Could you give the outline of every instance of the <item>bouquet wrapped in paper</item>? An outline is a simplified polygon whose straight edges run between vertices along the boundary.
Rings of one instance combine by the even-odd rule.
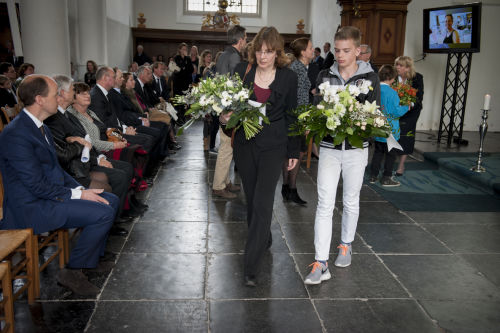
[[[179,130],[178,134],[180,134],[196,120],[204,117],[209,114],[220,116],[220,114],[233,112],[227,124],[226,128],[238,128],[242,126],[244,130],[246,139],[254,137],[262,128],[262,122],[269,124],[267,117],[262,113],[260,108],[253,103],[250,104],[249,98],[252,93],[251,89],[245,88],[238,74],[231,76],[227,75],[217,75],[212,78],[206,78],[200,81],[198,85],[190,88],[185,95],[178,95],[173,98],[174,103],[178,105],[189,105],[186,115],[192,116]]]
[[[416,102],[417,98],[416,99],[417,89],[411,87],[411,86],[412,85],[408,84],[393,82],[395,83],[391,86],[398,94],[400,101],[400,105],[404,105],[411,106],[411,104]]]
[[[321,102],[317,105],[309,105],[303,106],[296,110],[298,118],[297,122],[292,126],[293,134],[298,135],[302,135],[308,133],[307,140],[313,139],[317,145],[324,138],[329,135],[333,138],[333,145],[340,145],[346,138],[353,147],[363,148],[363,140],[372,137],[388,137],[391,133],[391,129],[384,115],[376,104],[376,102],[371,103],[367,101],[363,104],[356,100],[356,97],[361,94],[367,94],[371,88],[371,82],[365,79],[360,85],[349,85],[345,86],[331,85],[326,81],[317,87],[322,98]]]

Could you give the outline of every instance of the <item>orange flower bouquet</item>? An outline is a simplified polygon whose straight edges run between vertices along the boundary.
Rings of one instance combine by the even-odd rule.
[[[416,102],[417,98],[416,99],[417,89],[410,87],[412,86],[408,84],[398,83],[394,83],[392,87],[398,94],[400,101],[400,105],[406,105],[411,106],[411,104]]]

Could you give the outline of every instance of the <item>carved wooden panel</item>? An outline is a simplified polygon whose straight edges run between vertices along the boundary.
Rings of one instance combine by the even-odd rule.
[[[362,43],[370,45],[372,49],[372,54],[371,61],[378,65],[387,64],[392,64],[395,58],[403,54],[404,49],[405,29],[405,24],[408,4],[412,0],[339,0],[337,1],[342,7],[341,18],[342,26],[352,25],[357,27],[361,30],[362,36]]]

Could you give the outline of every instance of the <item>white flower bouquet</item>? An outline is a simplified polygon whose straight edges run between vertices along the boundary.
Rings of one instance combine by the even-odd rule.
[[[179,130],[178,134],[180,134],[196,120],[210,114],[219,116],[224,113],[233,112],[225,128],[238,128],[242,126],[247,140],[255,136],[262,128],[262,122],[269,124],[269,121],[265,115],[260,112],[259,108],[249,104],[249,98],[252,93],[251,90],[243,86],[243,83],[238,74],[231,76],[227,75],[217,75],[212,78],[206,78],[200,81],[199,84],[190,88],[185,95],[178,95],[173,98],[174,103],[178,105],[189,105],[186,115],[192,116]]]
[[[363,104],[356,100],[356,97],[361,94],[366,94],[372,89],[370,80],[362,80],[360,84],[343,86],[331,85],[327,81],[318,86],[318,90],[323,98],[318,105],[309,105],[303,106],[296,110],[298,120],[292,127],[294,135],[302,135],[308,132],[307,141],[312,137],[317,145],[324,137],[330,135],[333,139],[333,145],[340,145],[346,138],[352,146],[362,148],[364,139],[371,137],[388,137],[391,133],[391,129],[385,117],[375,102],[371,103],[367,101]]]

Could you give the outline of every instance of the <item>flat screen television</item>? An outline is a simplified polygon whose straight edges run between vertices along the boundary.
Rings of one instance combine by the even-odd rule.
[[[459,5],[444,7],[424,9],[423,14],[423,53],[444,53],[467,52],[480,52],[480,46],[481,10],[481,3],[470,3],[472,4]]]

